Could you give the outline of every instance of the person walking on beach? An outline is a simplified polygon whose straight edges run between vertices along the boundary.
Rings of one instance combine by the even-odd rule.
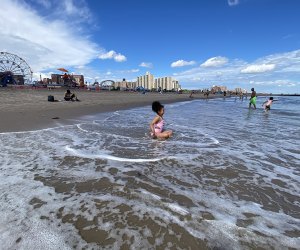
[[[273,102],[278,100],[274,100],[273,97],[270,97],[269,100],[265,101],[262,105],[263,106],[265,111],[271,110],[270,109],[270,108]]]
[[[254,107],[255,110],[256,108],[256,92],[253,87],[251,90],[252,91],[249,104],[249,110],[251,107],[251,103]]]
[[[163,118],[164,112],[164,106],[159,102],[158,101],[154,101],[152,104],[152,109],[157,115],[152,121],[150,124],[150,126],[151,134],[152,138],[164,139],[168,139],[172,134],[172,131],[170,130],[164,130],[164,122]]]

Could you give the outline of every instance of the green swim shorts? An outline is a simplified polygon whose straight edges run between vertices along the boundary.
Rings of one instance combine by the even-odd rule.
[[[256,97],[254,97],[250,99],[250,104],[256,105]]]

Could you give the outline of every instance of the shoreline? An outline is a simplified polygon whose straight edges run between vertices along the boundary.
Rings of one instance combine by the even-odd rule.
[[[144,94],[138,92],[116,91],[90,91],[78,89],[72,90],[79,98],[81,102],[68,102],[63,100],[66,89],[24,89],[0,88],[0,114],[1,118],[0,127],[0,133],[30,131],[56,127],[66,125],[72,125],[82,117],[90,115],[95,115],[100,113],[111,112],[141,107],[149,105],[150,110],[152,101],[159,101],[163,104],[196,100],[199,99],[206,99],[203,93],[194,93],[192,98],[189,97],[191,93],[165,93],[161,94],[156,92],[148,92]],[[224,98],[221,94],[217,95],[211,94],[207,99]],[[53,95],[57,102],[48,102],[48,95]],[[225,98],[230,98],[229,94]],[[237,96],[231,96],[232,99]],[[265,96],[260,94],[257,96]]]
[[[0,114],[1,118],[0,127],[0,133],[31,131],[75,124],[82,116],[95,115],[101,113],[118,111],[141,107],[149,105],[150,110],[152,101],[159,101],[163,104],[167,104],[171,103],[189,101],[200,99],[231,98],[237,97],[233,95],[224,97],[222,94],[210,94],[208,98],[202,93],[194,93],[191,99],[189,93],[183,93],[181,94],[169,92],[161,94],[156,92],[148,92],[145,94],[138,92],[116,91],[90,91],[82,89],[71,89],[77,96],[80,102],[68,102],[63,100],[64,95],[66,88],[56,89],[40,89],[28,88],[24,89],[12,88],[0,88]],[[48,102],[48,95],[53,95],[56,101],[54,102]]]
[[[70,102],[62,101],[65,90],[25,89],[20,90],[4,89],[0,89],[0,114],[1,118],[0,127],[0,133],[15,132],[30,131],[74,124],[75,120],[79,120],[82,116],[93,115],[102,113],[141,107],[149,105],[149,109],[152,102],[156,100],[166,104],[177,102],[188,101],[205,98],[201,95],[195,95],[191,99],[188,94],[184,94],[166,93],[162,94],[156,93],[149,93],[143,94],[136,92],[124,92],[106,91],[94,92],[82,90],[73,90],[81,101],[79,102]],[[53,95],[57,102],[48,102],[48,95]]]

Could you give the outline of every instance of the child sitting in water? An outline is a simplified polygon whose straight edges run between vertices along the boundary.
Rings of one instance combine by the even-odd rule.
[[[168,130],[169,131],[165,131],[163,130],[164,122],[163,118],[164,112],[164,106],[159,103],[161,102],[155,101],[152,104],[152,109],[157,115],[150,124],[151,134],[152,138],[165,139],[169,138],[172,134],[172,131]]]
[[[270,110],[270,108],[273,102],[278,100],[274,100],[273,97],[270,97],[269,100],[265,101],[262,106],[263,106],[266,111],[269,110]]]

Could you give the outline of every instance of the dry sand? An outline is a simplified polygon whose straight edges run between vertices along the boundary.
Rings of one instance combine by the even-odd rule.
[[[137,92],[105,91],[93,92],[85,90],[73,90],[80,100],[80,102],[67,102],[63,100],[65,89],[47,90],[49,89],[24,89],[0,88],[0,132],[27,131],[58,126],[64,124],[73,124],[76,120],[85,115],[93,114],[131,108],[136,107],[149,105],[149,110],[151,107],[151,103],[156,100],[166,103],[191,100],[188,94],[164,93],[166,94],[152,93],[141,94]],[[58,102],[48,102],[48,95],[53,95]],[[194,98],[201,98],[204,96],[194,95]]]

